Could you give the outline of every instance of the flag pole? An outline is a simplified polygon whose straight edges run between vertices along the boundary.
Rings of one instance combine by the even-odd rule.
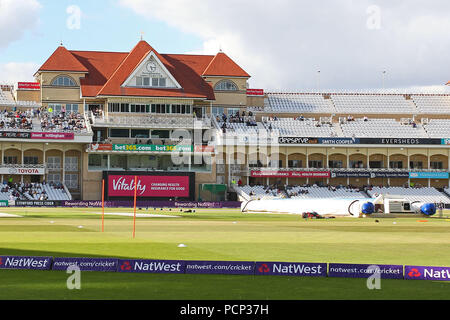
[[[134,213],[133,230],[133,238],[135,238],[136,220],[136,208],[137,190],[137,176],[135,176],[134,187]]]
[[[104,191],[105,185],[105,181],[103,178],[102,183],[102,232],[104,232]]]

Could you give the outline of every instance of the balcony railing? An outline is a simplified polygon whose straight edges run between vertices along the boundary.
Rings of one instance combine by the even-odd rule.
[[[35,169],[45,169],[48,167],[44,164],[1,164],[0,167],[3,168],[12,168],[12,169],[16,168]]]
[[[331,172],[369,172],[373,173],[394,172],[425,172],[423,173],[432,172],[450,172],[450,169],[418,169],[410,168],[412,169],[380,168],[291,168],[269,167],[250,167],[243,165],[231,165],[231,173],[243,173],[250,176],[252,171],[262,171],[260,172],[269,171],[295,171],[312,172],[316,171]]]
[[[180,117],[148,116],[143,116],[139,117],[133,116],[120,116],[98,117],[92,115],[92,121],[94,126],[121,126],[145,128],[193,128],[198,126],[210,128],[211,126],[211,120],[207,117],[202,118],[186,117],[178,116]]]

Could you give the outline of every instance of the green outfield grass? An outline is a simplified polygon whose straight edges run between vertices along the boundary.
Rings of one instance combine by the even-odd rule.
[[[201,260],[316,262],[450,266],[450,221],[445,219],[427,218],[428,222],[417,222],[423,217],[382,219],[377,224],[373,218],[362,219],[348,218],[306,221],[296,215],[243,214],[236,210],[199,210],[195,213],[182,213],[178,210],[139,210],[138,213],[160,214],[178,216],[178,218],[137,218],[136,239],[132,238],[133,217],[105,216],[105,233],[101,230],[101,209],[1,208],[0,213],[19,214],[23,218],[0,218],[0,255],[28,255],[62,257],[100,257]],[[67,274],[63,272],[0,270],[0,299],[433,299],[450,299],[450,284],[445,282],[392,280],[382,280],[382,290],[372,291],[366,289],[366,279],[350,279],[249,276],[129,274],[82,272],[82,290],[69,291],[66,287]],[[106,212],[123,212],[132,213],[132,209],[107,209]],[[182,243],[188,247],[177,248]]]

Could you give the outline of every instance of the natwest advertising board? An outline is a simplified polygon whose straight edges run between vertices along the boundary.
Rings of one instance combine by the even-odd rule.
[[[184,200],[193,200],[195,197],[195,173],[176,173],[142,172],[104,172],[106,190],[105,191],[107,200],[124,200],[133,198],[135,189],[135,177],[137,177],[137,197],[140,199],[171,199],[176,198]]]
[[[271,171],[256,171],[256,170],[251,172],[251,177],[259,177],[266,178],[270,177],[279,178],[330,178],[330,172],[326,171],[279,171],[275,170]]]

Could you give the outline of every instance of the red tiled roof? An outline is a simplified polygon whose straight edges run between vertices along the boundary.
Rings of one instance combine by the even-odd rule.
[[[160,54],[145,41],[141,41],[129,52],[69,51],[61,46],[52,55],[38,71],[78,71],[87,72],[86,77],[81,79],[81,89],[83,97],[110,96],[131,96],[197,98],[215,100],[213,88],[206,82],[202,76],[209,75],[218,75],[244,77],[251,77],[227,56],[223,53],[215,55]],[[144,88],[122,87],[124,82],[152,51],[180,85],[183,89]]]
[[[205,76],[220,76],[241,77],[245,77],[250,78],[250,75],[246,72],[230,58],[223,52],[219,52],[213,59],[204,71],[202,75]]]
[[[55,51],[49,58],[41,67],[38,71],[58,71],[79,72],[88,72],[88,69],[84,66],[64,47],[60,45]]]
[[[87,97],[95,97],[120,64],[129,53],[111,52],[79,51],[70,51],[82,64],[88,68],[89,72],[84,79],[82,77],[81,82],[82,96]]]

